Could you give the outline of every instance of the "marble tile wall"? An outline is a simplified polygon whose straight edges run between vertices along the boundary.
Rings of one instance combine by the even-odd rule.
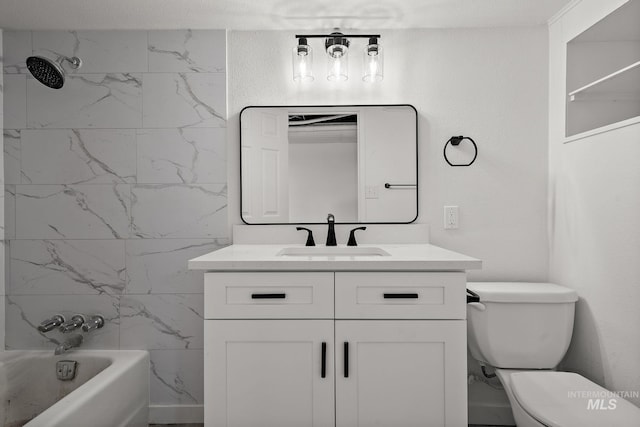
[[[54,314],[101,313],[108,321],[104,328],[85,337],[84,348],[148,349],[151,355],[151,398],[154,405],[198,405],[203,400],[203,274],[187,271],[187,260],[227,244],[225,31],[60,31],[54,32],[5,32],[3,45],[4,141],[4,230],[7,243],[6,300],[6,349],[51,349],[65,337],[56,331],[41,335],[35,328],[40,321]],[[57,91],[41,85],[26,71],[25,59],[33,54],[54,57],[60,55],[81,57],[84,65],[77,71],[69,70],[64,87]]]

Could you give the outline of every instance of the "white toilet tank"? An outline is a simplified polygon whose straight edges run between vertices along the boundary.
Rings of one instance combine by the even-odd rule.
[[[468,346],[473,357],[477,360],[498,368],[513,369],[551,369],[557,366],[567,351],[572,336],[575,304],[578,298],[575,290],[549,283],[507,282],[469,282],[466,288],[480,296],[480,302],[467,304]]]

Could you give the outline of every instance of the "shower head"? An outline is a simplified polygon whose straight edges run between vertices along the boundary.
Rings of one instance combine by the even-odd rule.
[[[34,78],[49,88],[58,89],[63,87],[65,80],[65,72],[62,66],[62,62],[66,60],[71,64],[72,68],[77,69],[82,65],[82,61],[76,57],[71,58],[63,57],[56,61],[40,56],[32,56],[27,58],[26,63],[28,69]]]

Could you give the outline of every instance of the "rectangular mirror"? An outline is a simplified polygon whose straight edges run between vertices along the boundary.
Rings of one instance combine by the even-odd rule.
[[[253,106],[244,108],[240,115],[241,137],[241,217],[246,224],[302,224],[325,223],[329,212],[335,215],[336,223],[411,223],[418,217],[417,111],[410,105],[358,105],[354,106],[293,106],[271,107]]]

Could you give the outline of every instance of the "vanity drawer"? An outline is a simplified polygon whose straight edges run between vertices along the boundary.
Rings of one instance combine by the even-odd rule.
[[[337,319],[466,319],[466,301],[465,297],[466,275],[462,272],[335,272],[335,290],[336,294],[335,313]]]
[[[324,318],[334,318],[334,272],[259,272],[219,273],[205,273],[205,319],[251,319]]]

